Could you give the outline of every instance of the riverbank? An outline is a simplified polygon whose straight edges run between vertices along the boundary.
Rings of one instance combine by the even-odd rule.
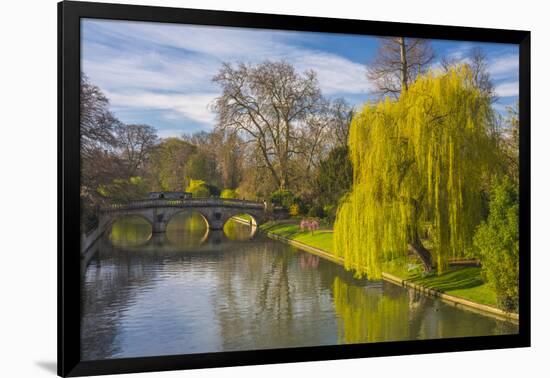
[[[442,275],[424,275],[415,264],[403,264],[401,260],[385,267],[383,275],[383,279],[394,284],[413,289],[441,299],[458,306],[471,310],[484,313],[515,322],[519,320],[518,314],[504,311],[496,307],[496,295],[491,289],[481,278],[481,268],[477,266],[469,266],[455,265]],[[334,255],[332,247],[333,230],[321,228],[313,233],[306,231],[301,231],[297,222],[269,222],[259,227],[268,237],[282,241],[295,247],[342,265],[344,264],[343,259]],[[402,267],[407,265],[407,269]]]

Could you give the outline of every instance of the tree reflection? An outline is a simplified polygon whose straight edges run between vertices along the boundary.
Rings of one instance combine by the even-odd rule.
[[[352,273],[340,266],[259,235],[252,240],[240,241],[230,240],[222,230],[209,232],[207,240],[198,246],[173,246],[165,234],[157,234],[145,245],[129,248],[114,247],[106,235],[87,268],[83,268],[81,319],[83,360],[152,355],[325,345],[496,334],[517,332],[517,327],[466,311],[392,284],[381,282],[372,283],[354,278]],[[236,233],[249,231],[248,225],[236,224]]]
[[[198,246],[205,242],[208,236],[208,227],[206,222],[202,215],[196,212],[180,212],[173,217],[168,224],[166,230],[166,237],[169,243],[176,247],[184,249],[186,248]]]
[[[141,217],[132,215],[130,216],[125,216],[118,219],[113,223],[109,236],[110,241],[114,246],[121,247],[131,247],[143,245],[148,242],[152,234],[152,227],[148,221]]]
[[[224,225],[223,229],[224,233],[228,239],[238,241],[251,240],[255,235],[257,230],[257,226],[251,222],[251,225],[245,225],[233,219],[229,219]]]
[[[348,283],[336,276],[333,283],[334,307],[338,317],[338,338],[340,343],[359,343],[398,340],[403,339],[403,335],[408,333],[408,324],[409,305],[407,296],[399,295],[400,296],[382,295],[383,290],[381,284],[374,286],[355,286]]]
[[[303,271],[300,262],[301,252],[296,252],[283,244],[267,240],[261,243],[249,244],[246,252],[235,249],[224,255],[223,267],[220,271],[220,291],[216,297],[218,315],[224,349],[229,350],[242,349],[242,345],[253,345],[257,348],[263,348],[326,345],[334,342],[333,324],[331,317],[323,318],[318,314],[325,314],[330,305],[330,292],[322,287],[320,276],[315,270]],[[311,322],[311,316],[320,318],[320,322]]]

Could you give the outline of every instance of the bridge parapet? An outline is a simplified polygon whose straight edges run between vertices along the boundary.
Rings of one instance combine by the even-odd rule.
[[[174,207],[178,208],[193,207],[212,207],[235,208],[262,210],[267,211],[266,204],[264,203],[245,200],[212,198],[194,198],[190,199],[152,199],[138,200],[123,204],[113,204],[106,206],[101,209],[102,212],[108,212],[150,208],[161,208]],[[274,210],[283,210],[278,208],[274,208]]]

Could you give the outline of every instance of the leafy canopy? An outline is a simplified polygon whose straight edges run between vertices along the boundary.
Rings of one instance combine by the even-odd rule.
[[[494,185],[491,194],[488,219],[478,227],[474,240],[474,245],[482,264],[482,270],[484,278],[495,291],[499,306],[508,310],[516,310],[518,306],[519,294],[519,201],[517,185],[505,176],[501,181]]]
[[[444,270],[449,257],[462,255],[471,244],[476,227],[484,217],[482,191],[493,166],[498,159],[492,129],[493,115],[489,98],[477,89],[469,67],[461,66],[439,76],[432,73],[420,77],[395,101],[386,100],[376,104],[367,104],[352,122],[349,140],[350,158],[353,168],[353,188],[339,206],[335,227],[334,249],[337,255],[343,257],[346,268],[355,270],[358,275],[366,275],[371,279],[381,278],[381,262],[404,255],[410,244],[421,244],[421,238],[428,236],[431,245],[432,258],[440,273]]]
[[[227,199],[234,199],[238,198],[238,193],[236,189],[223,189],[220,195],[220,198]]]
[[[204,181],[203,180],[199,180],[191,179],[189,184],[186,189],[186,191],[192,193],[193,198],[209,197],[210,195],[210,191],[208,187]]]

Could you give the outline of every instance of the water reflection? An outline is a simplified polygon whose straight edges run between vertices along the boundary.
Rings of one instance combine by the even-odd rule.
[[[95,359],[289,347],[463,336],[488,335],[517,332],[517,326],[456,308],[388,283],[370,283],[356,278],[339,266],[259,235],[243,240],[239,236],[250,235],[250,227],[236,224],[222,231],[210,232],[201,245],[199,237],[203,231],[196,223],[194,231],[176,227],[176,235],[155,234],[145,245],[131,248],[117,246],[108,239],[103,240],[97,253],[83,273],[81,335],[82,359]],[[196,222],[182,217],[178,222]],[[144,236],[148,231],[141,227]]]
[[[234,219],[229,219],[224,225],[223,229],[224,233],[228,239],[241,241],[248,240],[252,239],[255,235],[257,231],[257,227],[253,221],[250,221],[250,226],[246,227],[243,227],[243,223],[238,221]]]
[[[208,237],[208,227],[206,221],[202,215],[196,212],[182,212],[175,215],[168,224],[166,230],[166,237],[168,242],[177,248],[190,248],[198,246],[205,242]]]
[[[120,247],[131,247],[143,245],[148,242],[152,234],[152,227],[148,221],[141,217],[132,215],[122,217],[116,220],[113,224],[110,231],[109,238],[113,245]]]

